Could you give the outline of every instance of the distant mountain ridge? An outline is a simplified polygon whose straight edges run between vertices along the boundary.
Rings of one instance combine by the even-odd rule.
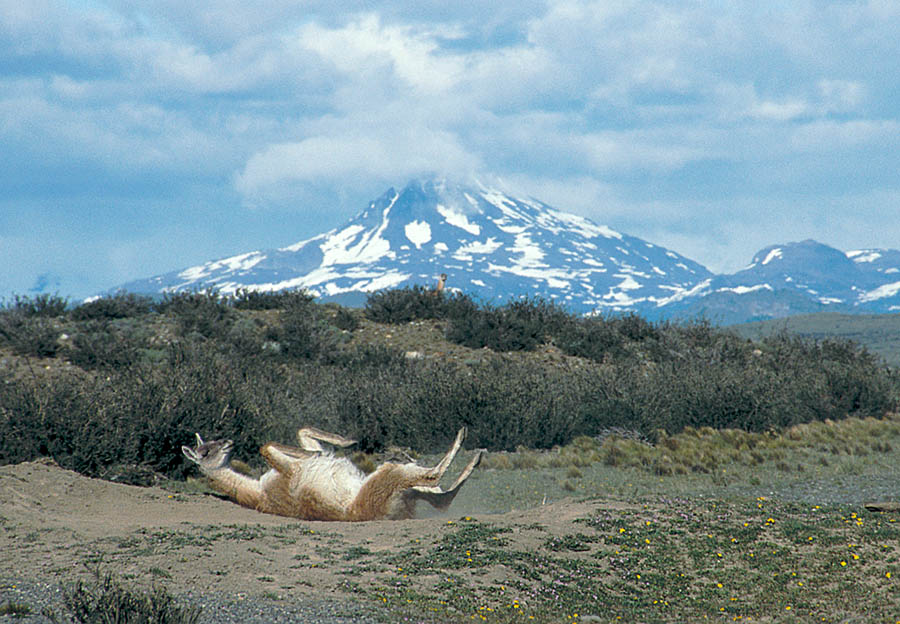
[[[845,253],[813,241],[772,246],[758,252],[748,267],[732,275],[714,275],[702,265],[675,252],[562,211],[531,198],[518,198],[484,185],[463,185],[443,179],[418,179],[398,191],[390,189],[342,226],[281,249],[254,251],[122,285],[117,290],[149,294],[214,288],[226,295],[241,289],[268,291],[302,287],[321,299],[360,305],[368,292],[417,284],[433,285],[442,272],[448,275],[447,288],[460,290],[486,302],[504,302],[515,297],[530,296],[551,299],[577,313],[608,313],[633,311],[653,319],[704,316],[722,324],[780,317],[821,310],[874,313],[900,310],[900,251],[871,249]]]
[[[414,284],[433,284],[443,272],[449,276],[447,287],[461,290],[485,301],[502,302],[521,295],[553,299],[577,312],[653,307],[690,289],[713,275],[702,265],[676,253],[534,200],[515,198],[493,188],[465,186],[442,180],[415,180],[400,191],[390,189],[341,227],[281,249],[252,252],[123,285],[123,290],[152,293],[211,288],[227,294],[243,287],[266,291],[303,287],[324,300]]]
[[[719,275],[705,282],[687,296],[671,304],[665,312],[666,316],[684,317],[701,315],[725,324],[777,318],[823,311],[846,313],[878,314],[900,311],[900,251],[879,249],[858,250],[845,253],[812,240],[770,246],[758,252],[746,268],[731,275]]]

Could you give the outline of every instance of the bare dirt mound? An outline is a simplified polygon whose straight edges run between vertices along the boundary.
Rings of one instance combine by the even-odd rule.
[[[432,546],[457,524],[471,519],[449,515],[415,520],[356,523],[307,522],[258,513],[211,495],[174,493],[158,487],[137,487],[84,477],[47,460],[0,467],[0,577],[8,583],[0,589],[8,590],[17,582],[41,581],[61,584],[90,579],[92,565],[142,587],[161,586],[177,595],[197,597],[214,594],[238,601],[246,599],[293,603],[307,599],[340,601],[351,605],[363,593],[365,605],[373,605],[372,596],[362,590],[399,574],[389,563],[391,552]],[[480,521],[502,528],[522,549],[546,539],[547,534],[565,534],[573,530],[572,520],[589,514],[597,506],[568,500],[534,509],[480,517]],[[413,587],[434,579],[403,579]]]

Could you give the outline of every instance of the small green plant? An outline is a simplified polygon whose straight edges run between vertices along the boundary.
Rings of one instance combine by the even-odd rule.
[[[166,590],[158,588],[146,593],[133,591],[126,588],[109,574],[102,574],[97,567],[92,572],[95,578],[91,585],[80,582],[64,593],[65,604],[75,621],[84,624],[195,624],[199,619],[202,610],[193,606],[182,607]]]
[[[33,612],[29,604],[14,602],[11,601],[0,605],[0,617],[5,616],[12,616],[13,618],[24,617],[29,615]]]

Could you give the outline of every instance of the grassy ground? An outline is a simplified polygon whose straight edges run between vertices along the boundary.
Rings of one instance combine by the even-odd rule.
[[[411,617],[432,611],[438,621],[446,617],[494,622],[629,621],[699,621],[708,619],[746,621],[893,621],[900,609],[896,577],[900,570],[897,545],[900,529],[897,518],[858,512],[842,506],[790,503],[760,498],[745,502],[693,501],[682,499],[648,500],[629,509],[606,510],[603,505],[572,522],[573,533],[549,535],[541,525],[502,527],[467,517],[449,526],[444,534],[424,550],[412,542],[406,550],[379,559],[361,560],[360,565],[390,565],[395,571],[364,590],[368,595],[392,605]],[[516,533],[531,532],[544,537],[538,547],[518,548]],[[431,577],[430,587],[414,587],[409,577]]]
[[[865,502],[898,500],[900,441],[894,417],[883,421],[847,420],[839,431],[846,444],[824,445],[826,430],[804,430],[740,441],[739,446],[753,444],[761,459],[728,452],[739,439],[731,432],[688,432],[674,444],[651,447],[620,434],[596,443],[581,439],[560,450],[489,454],[445,515],[413,521],[351,524],[298,522],[258,514],[188,489],[197,486],[174,481],[172,490],[130,488],[41,466],[30,469],[49,485],[20,470],[3,482],[19,500],[40,503],[31,516],[19,515],[17,503],[6,506],[0,514],[0,538],[19,575],[33,567],[44,578],[71,580],[80,563],[99,564],[131,587],[165,587],[175,595],[203,596],[210,591],[240,592],[275,609],[290,609],[313,596],[361,607],[369,618],[389,622],[495,622],[501,624],[536,622],[900,622],[900,513],[866,512]],[[106,534],[95,527],[97,510],[69,521],[47,508],[72,509],[88,492],[91,503],[111,502],[137,529],[113,521]],[[675,465],[688,465],[702,450],[723,455],[715,469],[660,472],[654,454],[667,454]],[[151,528],[139,519],[150,510],[159,515],[179,513]],[[51,513],[55,522],[35,529],[35,520]],[[9,614],[23,606],[17,598]]]
[[[851,419],[841,424],[833,446],[827,429],[831,424],[749,440],[759,459],[728,452],[738,441],[734,432],[688,432],[667,446],[652,447],[621,436],[610,436],[602,443],[579,440],[569,447],[540,453],[523,449],[516,453],[487,455],[483,469],[475,473],[436,532],[413,527],[400,545],[387,549],[344,540],[339,529],[317,537],[316,555],[297,565],[329,570],[347,596],[386,607],[386,621],[445,622],[685,622],[712,621],[777,622],[900,622],[900,513],[873,513],[863,507],[869,501],[899,500],[900,420],[892,417],[881,421]],[[723,454],[715,469],[659,473],[652,455],[666,453],[676,465],[702,451]]]

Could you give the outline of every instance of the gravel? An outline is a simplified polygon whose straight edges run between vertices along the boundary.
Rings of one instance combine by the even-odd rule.
[[[361,606],[353,603],[313,599],[305,599],[296,603],[259,600],[246,597],[213,593],[194,596],[189,593],[178,597],[180,603],[186,605],[192,604],[201,608],[198,624],[281,624],[292,623],[315,624],[376,624],[379,620],[375,618]],[[28,609],[17,608],[16,612],[0,616],[0,624],[60,624],[73,622],[65,606],[63,586],[40,582],[7,580],[0,583],[0,609],[13,605]]]

